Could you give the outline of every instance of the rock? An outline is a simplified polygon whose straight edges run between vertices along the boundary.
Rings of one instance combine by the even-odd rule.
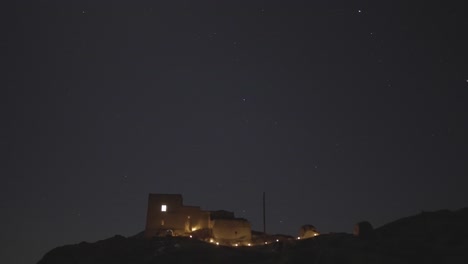
[[[375,238],[375,235],[373,226],[367,221],[363,221],[358,223],[354,226],[354,230],[353,234],[358,237],[362,239],[370,239]]]

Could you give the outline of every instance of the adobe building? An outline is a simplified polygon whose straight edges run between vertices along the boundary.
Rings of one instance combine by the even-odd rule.
[[[144,235],[147,238],[158,236],[189,236],[193,234],[202,232],[213,241],[223,244],[248,244],[251,240],[251,228],[250,224],[247,220],[234,217],[234,213],[222,210],[218,211],[204,211],[198,206],[188,206],[184,205],[182,195],[178,194],[149,194],[146,226]]]
[[[195,230],[208,228],[210,225],[210,216],[209,212],[203,211],[197,206],[183,206],[183,197],[179,194],[149,194],[146,226],[145,231],[145,237],[149,237],[166,235],[167,230],[173,235],[185,235],[190,233]]]
[[[251,228],[250,224],[247,220],[243,219],[214,219],[212,227],[212,236],[214,240],[222,244],[235,244],[239,243],[243,245],[250,244],[252,236],[251,233]]]

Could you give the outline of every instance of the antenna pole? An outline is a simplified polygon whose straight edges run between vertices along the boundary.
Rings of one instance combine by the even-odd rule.
[[[263,231],[265,235],[266,233],[266,211],[265,207],[266,209],[265,202],[266,204],[265,199],[265,192],[263,192]]]

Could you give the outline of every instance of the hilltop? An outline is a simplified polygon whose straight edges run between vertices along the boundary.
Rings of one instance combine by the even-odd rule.
[[[150,239],[144,239],[141,234],[131,237],[118,236],[92,243],[83,242],[78,244],[59,247],[49,251],[37,264],[89,264],[126,263],[139,264],[162,263],[468,263],[468,208],[455,211],[444,210],[435,212],[424,212],[392,222],[374,230],[374,235],[370,238],[362,238],[349,234],[325,234],[313,238],[301,240],[294,240],[290,239],[266,245],[247,247],[226,247],[184,237],[161,237]]]

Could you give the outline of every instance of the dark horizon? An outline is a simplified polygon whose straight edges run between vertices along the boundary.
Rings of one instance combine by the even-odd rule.
[[[1,101],[4,126],[1,135],[3,160],[0,204],[3,212],[0,224],[6,229],[1,239],[1,263],[30,263],[38,260],[48,251],[60,245],[104,239],[117,234],[129,236],[144,230],[148,193],[181,193],[186,205],[199,205],[205,210],[225,209],[249,220],[254,230],[263,230],[262,193],[266,192],[267,232],[297,235],[301,225],[312,224],[321,232],[351,232],[355,223],[366,219],[376,227],[406,216],[443,209],[454,210],[467,207],[468,158],[468,18],[462,1],[417,4],[400,1],[378,3],[359,1],[147,1],[46,1],[17,1],[5,9],[6,76]]]

